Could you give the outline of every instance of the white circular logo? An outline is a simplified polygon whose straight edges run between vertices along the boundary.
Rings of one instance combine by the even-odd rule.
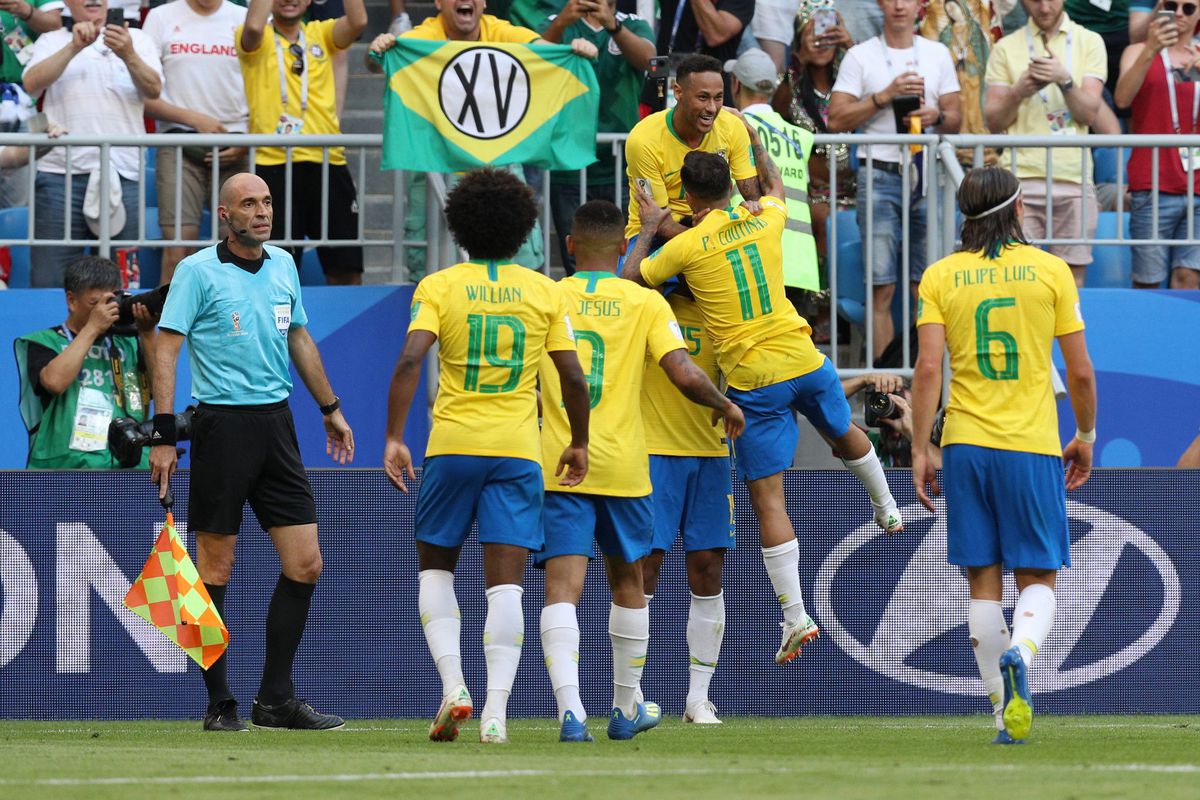
[[[1073,501],[1067,501],[1068,518],[1090,529],[1071,545],[1073,567],[1058,573],[1058,612],[1052,632],[1040,651],[1030,679],[1033,690],[1043,692],[1068,689],[1091,683],[1125,669],[1150,652],[1170,632],[1181,607],[1180,577],[1169,555],[1150,536],[1127,521],[1104,510]],[[968,605],[967,583],[959,568],[946,562],[946,528],[944,502],[938,499],[939,514],[891,589],[883,608],[852,618],[842,590],[833,585],[838,573],[857,552],[883,534],[873,522],[860,527],[844,538],[823,560],[815,582],[815,607],[823,629],[847,655],[873,671],[909,686],[950,694],[976,696],[983,693],[964,634],[961,655],[971,666],[946,664],[947,672],[934,671],[918,651],[934,640],[966,625]],[[1156,571],[1163,599],[1152,622],[1122,647],[1084,663],[1076,650],[1127,548],[1141,553]],[[920,504],[913,504],[901,509],[906,523],[914,523],[932,516]],[[1012,608],[1017,593],[1010,574],[1005,576],[1004,606]],[[842,621],[833,604],[836,595],[848,620]]]
[[[530,79],[524,65],[514,56],[503,50],[487,47],[477,47],[463,50],[447,64],[439,78],[439,98],[442,112],[458,131],[473,138],[486,140],[501,137],[517,127],[528,111],[530,99]]]

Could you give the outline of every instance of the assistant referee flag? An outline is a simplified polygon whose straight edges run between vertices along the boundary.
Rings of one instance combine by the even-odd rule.
[[[388,78],[384,101],[383,168],[435,172],[458,172],[485,165],[529,164],[555,170],[578,170],[594,162],[598,114],[598,85],[591,65],[565,45],[534,45],[435,41],[401,38],[381,56],[373,55],[383,66]]]

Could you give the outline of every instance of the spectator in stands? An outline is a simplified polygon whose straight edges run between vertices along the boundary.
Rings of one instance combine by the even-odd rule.
[[[770,56],[774,62],[778,73],[784,73],[789,49],[793,45],[795,30],[794,22],[803,0],[756,0],[754,14],[751,26],[751,31],[760,48]]]
[[[175,0],[150,10],[143,29],[158,47],[166,81],[160,98],[146,103],[147,114],[160,121],[159,131],[165,133],[246,133],[248,129],[248,109],[241,71],[231,32],[245,21],[246,9],[227,0]],[[212,151],[208,148],[159,146],[156,150],[156,175],[159,222],[164,239],[199,239],[201,212],[213,194]],[[219,175],[217,186],[246,167],[247,148],[228,147],[218,151]],[[164,247],[160,284],[170,283],[176,264],[191,251],[187,247]],[[177,190],[181,205],[175,207]]]
[[[1194,0],[1187,3],[1169,1],[1175,13],[1172,18],[1156,18],[1149,28],[1146,42],[1128,46],[1123,56],[1114,100],[1120,108],[1132,108],[1132,128],[1134,134],[1200,134],[1200,75],[1195,68],[1199,56],[1190,36],[1200,20],[1200,9]],[[1186,147],[1157,149],[1134,148],[1128,164],[1129,187],[1132,193],[1130,232],[1133,239],[1187,239],[1190,220],[1194,236],[1200,237],[1200,210],[1194,196],[1188,200],[1188,166],[1194,164],[1193,193],[1200,193],[1200,149]],[[1172,247],[1157,245],[1133,245],[1132,281],[1135,288],[1157,288],[1169,274],[1171,288],[1200,289],[1200,247],[1191,244]],[[1158,161],[1157,195],[1154,191],[1154,160]],[[1157,230],[1153,225],[1157,205]]]
[[[1105,48],[1101,36],[1073,22],[1063,10],[1063,0],[1022,0],[1030,19],[1025,27],[1002,38],[991,51],[986,74],[985,118],[990,132],[1014,135],[1085,135],[1098,116],[1107,72]],[[1060,149],[1055,153],[1052,178],[1052,220],[1047,219],[1046,176],[1046,150],[1039,148],[1017,148],[1017,177],[1021,179],[1024,204],[1023,229],[1027,238],[1094,238],[1098,220],[1097,201],[1092,183],[1083,171],[1090,160],[1090,151]],[[1050,245],[1045,249],[1069,263],[1078,286],[1082,286],[1087,265],[1092,261],[1090,245]]]
[[[350,48],[368,22],[363,0],[345,0],[346,14],[336,19],[302,22],[311,0],[251,0],[245,22],[235,35],[247,99],[251,134],[340,135],[332,57],[333,52]],[[356,188],[341,147],[328,148],[328,184],[323,186],[322,173],[326,150],[319,147],[304,147],[299,137],[291,152],[291,194],[287,192],[286,149],[268,146],[256,150],[257,174],[266,181],[275,206],[271,240],[285,240],[289,217],[291,239],[322,238],[322,223],[327,223],[329,240],[358,238],[359,207]],[[317,250],[327,283],[337,285],[362,284],[363,252],[362,246],[319,246]],[[328,216],[323,220],[321,216],[322,194],[328,194]],[[298,266],[301,261],[301,248],[290,249]]]
[[[392,20],[389,26],[388,32],[397,36],[412,29],[413,25],[411,19],[406,10],[406,0],[390,0],[390,7]]]
[[[1130,43],[1130,14],[1133,7],[1153,6],[1145,0],[1065,0],[1065,11],[1073,22],[1100,35],[1106,50],[1107,77],[1106,86],[1110,94],[1115,91],[1121,57],[1125,49]]]
[[[590,41],[599,52],[593,65],[600,88],[598,132],[629,132],[638,121],[638,100],[649,61],[655,54],[654,34],[649,25],[637,16],[616,12],[616,0],[569,0],[558,15],[550,17],[542,23],[543,38],[551,42],[573,41],[579,39]],[[610,143],[597,145],[597,162],[587,168],[587,198],[581,198],[578,172],[552,172],[550,198],[551,212],[564,266],[568,275],[574,273],[574,257],[567,252],[566,243],[576,209],[584,202],[597,199],[612,200],[616,194],[617,179],[615,157]],[[623,190],[620,194],[622,208],[628,197]]]
[[[838,0],[837,5],[845,26],[855,42],[862,42],[879,36],[883,31],[883,12],[877,0]]]
[[[155,43],[140,30],[106,24],[107,0],[65,0],[75,22],[71,31],[61,28],[41,35],[33,46],[32,56],[23,76],[27,93],[35,97],[44,91],[43,108],[48,119],[79,135],[134,136],[144,134],[144,101],[158,98],[162,84],[162,68]],[[80,239],[99,232],[101,215],[108,215],[110,236],[117,239],[135,237],[138,227],[139,147],[114,147],[110,148],[110,197],[100,197],[100,148],[72,148],[68,164],[65,148],[55,148],[37,162],[34,238],[45,240]],[[31,286],[44,287],[62,286],[64,265],[83,251],[77,246],[34,247],[31,256]],[[69,178],[72,195],[66,196]]]
[[[919,0],[878,0],[886,18],[883,35],[851,47],[840,67],[829,105],[828,126],[831,132],[900,133],[892,104],[898,97],[918,97],[919,108],[902,121],[907,134],[914,116],[920,120],[920,130],[954,134],[960,127],[959,86],[950,53],[944,45],[913,35]],[[908,181],[909,197],[903,197],[902,155],[897,145],[881,145],[859,150],[858,192],[865,191],[869,171],[872,188],[870,215],[873,227],[867,228],[868,204],[857,204],[857,219],[865,241],[869,235],[873,244],[869,278],[873,288],[873,340],[872,361],[880,356],[895,336],[891,308],[897,282],[901,280],[902,248],[907,243],[910,282],[914,292],[926,265],[924,170],[915,164]],[[902,237],[903,207],[910,209],[906,243]]]
[[[661,0],[660,5],[660,17],[657,45],[658,52],[664,54],[698,53],[712,56],[722,63],[736,58],[744,30],[753,22],[756,0]],[[724,74],[726,105],[732,105],[733,98],[729,75]]]
[[[1151,0],[1129,0],[1128,31],[1130,43],[1140,43],[1146,40],[1156,3]]]
[[[33,112],[33,102],[22,88],[22,75],[25,63],[29,60],[32,44],[40,34],[61,27],[61,0],[0,0],[0,73],[0,81],[3,85],[0,103],[0,132],[7,133],[28,130],[27,122]],[[28,179],[24,167],[27,159],[14,169],[5,168],[0,174],[0,209],[28,204]]]
[[[348,88],[348,62],[349,52],[345,49],[334,49],[331,56],[335,87],[336,111],[339,120],[343,116]],[[343,0],[320,0],[320,2],[311,2],[304,18],[305,23],[312,21],[335,20],[345,15]]]
[[[153,362],[156,317],[140,303],[133,306],[137,332],[114,332],[119,312],[113,293],[121,288],[121,274],[112,260],[86,255],[70,263],[65,270],[64,284],[68,316],[63,324],[25,335],[15,342],[20,388],[20,413],[30,436],[27,469],[109,469],[117,466],[107,445],[108,424],[116,417],[131,417],[139,421],[147,419],[150,394],[148,365]],[[140,468],[148,468],[147,454],[143,454]]]

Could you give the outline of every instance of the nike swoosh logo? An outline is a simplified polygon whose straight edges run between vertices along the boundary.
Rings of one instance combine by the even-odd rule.
[[[681,170],[674,170],[676,171],[667,172],[663,174],[664,179],[669,177],[679,172]]]

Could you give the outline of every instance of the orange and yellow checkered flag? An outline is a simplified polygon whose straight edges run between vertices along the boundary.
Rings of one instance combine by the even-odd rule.
[[[229,641],[229,633],[176,531],[172,514],[168,512],[164,526],[140,575],[132,584],[124,600],[125,606],[149,622],[180,647],[203,668],[207,669],[224,653]]]

